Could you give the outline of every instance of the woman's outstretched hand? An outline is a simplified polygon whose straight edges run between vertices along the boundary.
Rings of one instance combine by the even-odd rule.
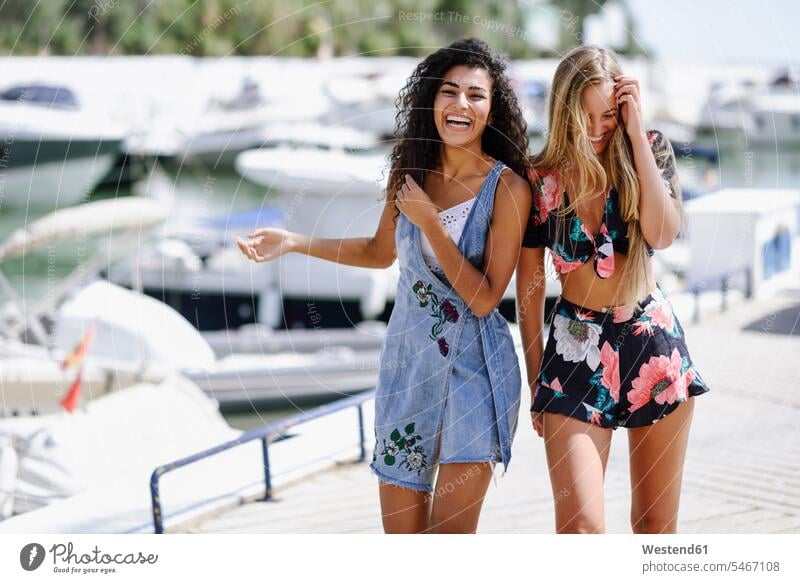
[[[246,257],[256,262],[264,262],[273,260],[293,250],[293,244],[292,233],[282,229],[268,228],[261,228],[248,235],[247,240],[237,236],[236,241],[239,248]]]

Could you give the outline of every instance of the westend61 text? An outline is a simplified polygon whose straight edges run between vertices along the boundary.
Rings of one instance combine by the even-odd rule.
[[[708,550],[707,545],[698,545],[678,546],[667,545],[665,546],[647,545],[642,545],[643,554],[676,554],[680,555],[687,554],[708,554]]]

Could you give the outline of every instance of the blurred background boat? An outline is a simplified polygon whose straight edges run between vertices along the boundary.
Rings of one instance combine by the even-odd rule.
[[[315,144],[325,130],[319,124],[303,131],[302,123],[320,119],[331,107],[322,97],[307,94],[300,99],[296,96],[269,100],[262,95],[257,81],[249,76],[243,79],[241,92],[229,100],[210,98],[204,109],[198,116],[197,123],[182,129],[186,135],[181,145],[176,148],[174,156],[183,161],[199,162],[216,169],[231,168],[235,158],[243,151],[270,145],[291,142],[297,143],[304,138]],[[297,132],[291,137],[286,124],[297,124]],[[330,140],[337,140],[335,135]]]
[[[0,95],[0,140],[4,144],[2,160],[4,204],[20,207],[42,207],[46,209],[65,208],[88,198],[98,184],[109,171],[120,153],[124,137],[123,130],[99,116],[97,112],[84,109],[73,91],[67,87],[47,84],[27,84],[8,87]]]
[[[772,74],[772,79],[764,80],[759,77],[724,81],[713,82],[709,88],[708,105],[698,122],[698,130],[707,133],[734,133],[741,136],[749,143],[760,145],[800,145],[800,87],[796,73],[791,69],[785,69]]]
[[[146,197],[92,202],[52,213],[15,232],[0,247],[0,261],[22,256],[48,245],[61,244],[74,237],[106,237],[105,245],[114,246],[111,258],[103,245],[83,265],[68,275],[44,298],[31,307],[21,300],[0,270],[0,283],[11,299],[0,307],[4,319],[2,347],[7,358],[0,359],[3,400],[1,414],[40,413],[58,409],[66,391],[65,375],[53,371],[91,330],[92,342],[83,350],[83,367],[108,374],[102,394],[126,388],[133,382],[161,379],[178,372],[195,382],[224,409],[231,410],[295,400],[330,398],[372,388],[377,377],[379,348],[384,329],[373,330],[371,346],[360,342],[357,351],[346,345],[333,345],[322,336],[314,349],[306,340],[304,354],[291,349],[291,339],[277,350],[249,351],[242,354],[229,351],[219,358],[195,327],[165,303],[98,278],[94,270],[99,270],[105,258],[113,262],[130,252],[133,243],[164,220],[165,208]]]

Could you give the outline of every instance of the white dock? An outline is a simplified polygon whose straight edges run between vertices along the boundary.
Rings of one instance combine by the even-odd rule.
[[[679,529],[685,533],[749,533],[800,532],[800,306],[800,290],[787,291],[766,300],[739,303],[723,314],[705,314],[700,325],[690,325],[688,315],[680,314],[692,356],[712,391],[697,398],[684,479]],[[277,501],[246,503],[173,528],[169,532],[322,533],[382,533],[376,479],[364,464],[352,464],[314,475],[275,491]],[[527,417],[528,397],[524,396],[521,420],[508,473],[489,487],[479,528],[483,533],[551,533],[554,529],[553,505],[542,440],[535,434]],[[629,533],[630,491],[625,430],[616,431],[606,478],[607,532]]]

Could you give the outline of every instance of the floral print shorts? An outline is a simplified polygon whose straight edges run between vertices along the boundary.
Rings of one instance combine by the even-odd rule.
[[[692,362],[685,343],[683,330],[668,300],[659,287],[644,300],[631,307],[621,306],[600,311],[588,309],[561,298],[557,301],[537,381],[531,411],[558,413],[607,428],[648,426],[668,414],[690,397],[706,393],[709,389]]]

